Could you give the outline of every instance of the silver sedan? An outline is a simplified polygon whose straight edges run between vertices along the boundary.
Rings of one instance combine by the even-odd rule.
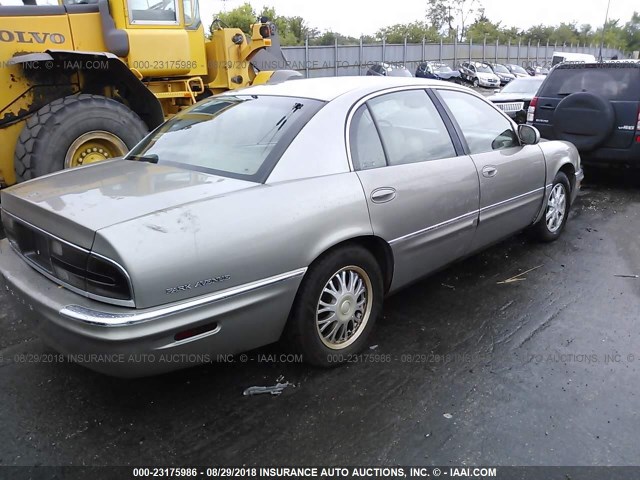
[[[0,279],[47,344],[95,370],[118,376],[145,376],[210,361],[282,340],[310,363],[323,366],[333,365],[362,349],[382,309],[384,297],[448,264],[522,230],[545,242],[555,240],[562,233],[583,176],[577,149],[565,142],[541,142],[536,128],[516,124],[485,99],[466,88],[442,82],[411,78],[358,77],[297,80],[214,96],[180,113],[144,139],[126,158],[57,173],[1,191],[2,221],[8,238],[0,242]]]

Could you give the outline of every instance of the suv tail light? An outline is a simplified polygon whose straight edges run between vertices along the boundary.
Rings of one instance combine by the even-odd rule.
[[[535,115],[536,107],[538,101],[538,97],[534,97],[531,101],[527,112],[527,123],[533,123]]]
[[[640,143],[640,105],[638,108],[638,112],[636,128],[636,137],[635,139],[637,143]]]

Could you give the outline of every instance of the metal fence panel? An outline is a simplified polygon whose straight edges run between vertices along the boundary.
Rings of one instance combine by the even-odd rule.
[[[455,68],[462,62],[472,60],[505,63],[513,63],[525,67],[533,65],[549,65],[554,51],[589,53],[598,57],[600,48],[596,45],[570,45],[566,46],[541,44],[526,44],[513,41],[509,44],[483,43],[456,43],[388,44],[382,43],[358,45],[344,45],[283,47],[283,51],[289,67],[311,77],[363,75],[372,64],[383,61],[395,64],[404,64],[413,74],[421,61],[441,61]],[[603,48],[602,54],[605,59],[617,55],[623,59],[623,53],[616,49]]]

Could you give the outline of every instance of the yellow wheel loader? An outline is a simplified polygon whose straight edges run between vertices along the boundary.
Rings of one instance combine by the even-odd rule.
[[[241,30],[220,25],[206,41],[197,0],[0,0],[0,188],[38,176],[123,155],[148,132],[182,109],[209,95],[254,84],[283,80],[299,74],[291,71],[259,71],[252,63],[258,54],[279,45],[274,26],[263,17],[251,27],[251,38],[247,39]],[[282,59],[277,50],[275,59]]]

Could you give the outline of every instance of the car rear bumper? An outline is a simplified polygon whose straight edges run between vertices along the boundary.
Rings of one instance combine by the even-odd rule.
[[[26,321],[30,323],[44,342],[73,361],[105,374],[121,377],[135,377],[148,376],[219,360],[222,356],[235,354],[277,341],[284,327],[297,290],[306,269],[298,270],[188,301],[144,310],[112,306],[87,299],[57,285],[33,269],[16,254],[6,239],[0,241],[0,285]],[[200,327],[207,327],[205,332],[178,341],[175,335]]]
[[[479,78],[478,79],[479,85],[485,87],[487,87],[496,88],[500,86],[500,82],[490,82],[490,81]]]
[[[640,167],[640,143],[635,142],[628,148],[624,149],[600,148],[590,152],[581,153],[581,158],[584,165],[614,165]]]

